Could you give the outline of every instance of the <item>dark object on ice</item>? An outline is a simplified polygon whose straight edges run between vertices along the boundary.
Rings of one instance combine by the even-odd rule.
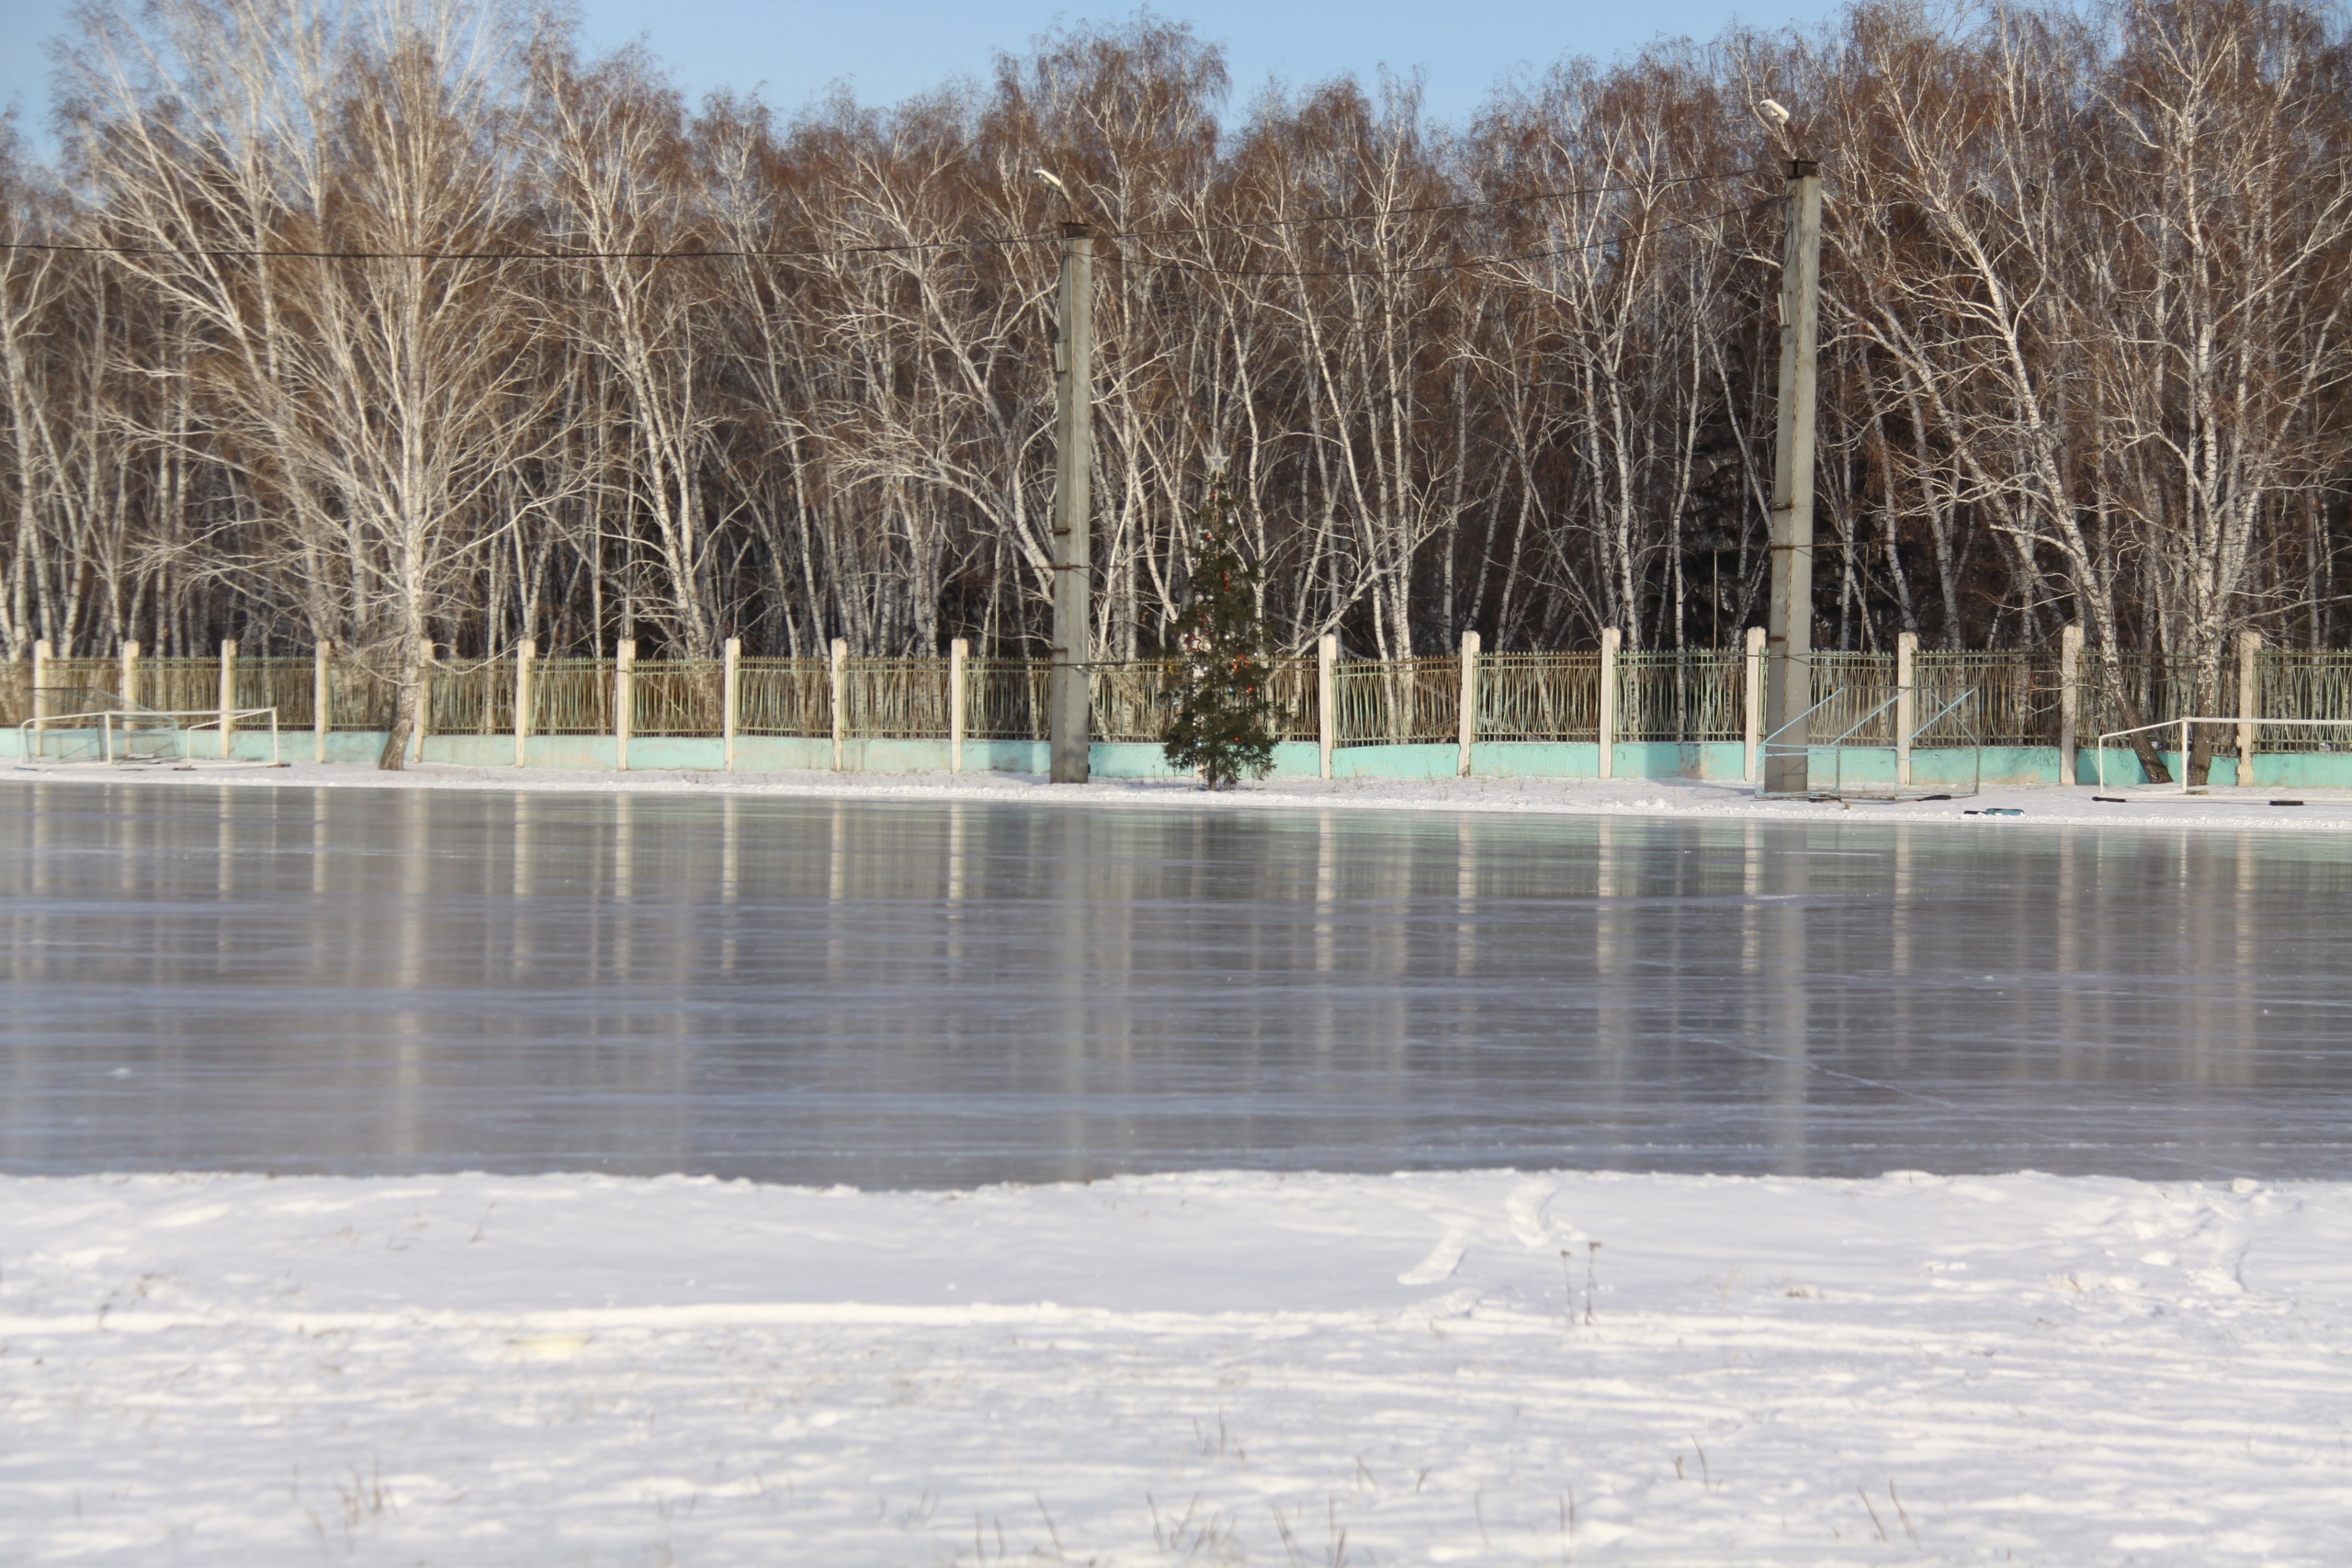
[[[2096,802],[2100,802],[2120,804],[2128,803],[2128,797],[2118,797],[2100,795],[2095,795],[2091,798]]]
[[[2301,807],[2306,803],[2300,799],[2271,799],[2268,804],[2274,807]]]
[[[1948,801],[1953,797],[1948,794],[1932,794],[1917,797],[1921,802]]]

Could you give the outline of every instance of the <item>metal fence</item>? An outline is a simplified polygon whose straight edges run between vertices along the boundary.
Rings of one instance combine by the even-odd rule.
[[[2352,719],[2352,651],[2302,652],[2265,650],[2256,660],[2259,713],[2290,715],[2308,719]],[[2330,752],[2352,749],[2352,733],[2341,728],[2298,728],[2290,725],[2264,725],[2256,739],[2259,749],[2276,751]]]
[[[1882,710],[1895,680],[1895,660],[1893,655],[1815,650],[1811,656],[1812,694],[1815,704],[1807,732],[1816,745],[1843,737],[1844,743],[1860,746],[1894,746],[1895,721],[1892,709]]]
[[[2020,652],[1923,652],[1916,656],[1914,668],[1915,712],[1925,722],[1949,707],[1950,715],[1929,725],[1917,739],[1921,746],[1955,745],[1973,741],[1992,747],[2057,745],[2061,735],[2062,661],[2055,651]],[[1973,701],[1951,707],[1962,693],[1974,693]]]
[[[1485,739],[1499,740],[1590,741],[1599,739],[1600,654],[1504,654],[1483,655],[1479,660],[1477,734]]]
[[[514,727],[514,667],[512,661],[495,661],[468,665],[436,664],[427,670],[423,696],[423,719],[427,734],[511,734]]]
[[[341,660],[331,660],[329,678],[329,728],[338,731],[377,732],[390,729],[397,705],[397,683],[390,674],[372,666],[363,666]]]
[[[1338,664],[1334,675],[1335,744],[1341,746],[1442,742],[1458,740],[1460,726],[1461,661],[1458,656],[1381,661],[1344,661]]]
[[[1736,649],[1685,651],[1635,651],[1618,655],[1615,729],[1619,740],[1687,742],[1739,741],[1745,735],[1747,671],[1744,652]]]
[[[843,661],[843,733],[865,739],[944,739],[950,734],[950,662],[937,659],[853,659]]]
[[[967,735],[973,739],[1023,740],[1044,739],[1046,735],[1048,664],[1043,660],[974,659],[967,662]]]
[[[607,735],[613,733],[613,705],[616,662],[608,659],[548,659],[533,660],[530,676],[531,732],[543,735]]]
[[[1093,739],[1111,742],[1156,741],[1163,736],[1175,709],[1181,667],[1167,660],[1096,664],[1090,682],[1091,723]]]
[[[219,709],[220,694],[220,662],[216,659],[141,659],[137,664],[137,702],[145,707],[161,713]]]
[[[744,659],[739,664],[738,734],[770,737],[826,737],[831,733],[831,672],[825,660],[800,659]]]
[[[718,660],[641,661],[631,665],[630,728],[633,734],[649,737],[719,735],[722,731],[724,712],[724,665]]]
[[[1917,653],[1912,712],[1928,721],[1966,692],[1973,698],[1918,734],[1917,745],[2051,746],[2059,740],[2064,678],[2056,649]],[[1746,735],[1748,671],[1742,649],[1623,652],[1615,657],[1614,738],[1621,742],[1736,742]],[[1595,741],[1600,730],[1601,654],[1508,652],[1477,658],[1475,739],[1484,741]],[[1453,742],[1460,737],[1461,660],[1439,658],[1338,661],[1333,670],[1333,732],[1337,746]],[[2084,649],[2077,677],[2077,736],[2086,746],[2103,732],[2238,708],[2238,667],[2226,661],[2199,703],[2196,664],[2185,657]],[[2295,720],[2352,719],[2352,652],[2260,649],[2256,663],[2263,750],[2352,750],[2352,731],[2297,726]],[[854,738],[946,739],[954,705],[947,659],[847,659],[842,669],[841,733]],[[742,659],[738,665],[737,733],[747,736],[823,738],[835,733],[833,668],[826,659]],[[718,736],[725,726],[725,666],[721,660],[640,660],[632,664],[630,732],[644,736]],[[1894,714],[1871,712],[1896,682],[1894,655],[1816,650],[1812,660],[1815,738],[1848,732],[1856,744],[1894,745]],[[1031,659],[972,659],[966,662],[965,734],[975,741],[1046,739],[1048,664]],[[1093,736],[1108,742],[1157,743],[1175,711],[1180,667],[1163,659],[1100,662],[1091,671]],[[422,699],[428,734],[508,734],[514,728],[515,665],[512,658],[430,666]],[[529,729],[543,735],[613,734],[617,664],[611,659],[545,658],[531,662]],[[281,729],[311,728],[318,667],[311,657],[237,657],[233,665],[234,706],[277,709]],[[211,712],[220,705],[220,660],[141,658],[132,701],[157,711]],[[389,670],[339,657],[329,661],[330,728],[379,732],[390,728],[397,688]],[[1276,660],[1269,681],[1283,739],[1311,742],[1318,737],[1317,665],[1311,658]],[[43,686],[123,697],[124,667],[119,657],[46,660]],[[31,663],[0,662],[0,725],[30,717]]]
[[[1170,659],[1095,663],[1090,675],[1093,738],[1099,741],[1158,743],[1164,738],[1181,698],[1182,666]],[[1280,739],[1315,741],[1318,737],[1316,660],[1292,658],[1272,660],[1268,671],[1267,694],[1273,709],[1275,733]],[[1046,739],[1042,728],[1034,739]]]
[[[241,709],[276,708],[280,729],[311,727],[314,708],[316,661],[307,657],[239,658],[233,668],[234,705]],[[213,703],[200,705],[217,705],[218,672],[216,668]]]
[[[2092,744],[2098,735],[2198,714],[2194,700],[2196,660],[2182,656],[2085,649],[2079,671],[2081,698],[2078,733],[2084,744]],[[2234,671],[2223,674],[2227,706],[2235,707]]]
[[[45,665],[42,684],[51,691],[67,690],[88,693],[118,700],[121,694],[121,665],[119,660],[91,659],[61,659],[51,660]],[[28,666],[23,678],[29,682]]]

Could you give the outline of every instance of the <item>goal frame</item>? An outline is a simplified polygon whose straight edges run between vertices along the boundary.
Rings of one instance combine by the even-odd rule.
[[[2324,719],[2296,717],[2231,716],[2188,716],[2099,734],[2095,744],[2097,788],[2108,789],[2105,774],[2109,740],[2146,733],[2178,730],[2180,764],[2177,789],[2167,792],[2186,795],[2211,785],[2192,785],[2188,779],[2193,726],[2222,725],[2257,734],[2264,725],[2346,729],[2352,730],[2352,718]],[[2243,768],[2236,787],[2253,788],[2249,766]]]
[[[243,709],[159,710],[131,705],[41,713],[19,722],[16,763],[25,769],[51,766],[110,766],[131,762],[169,763],[180,766],[283,766],[282,743],[276,706]],[[249,721],[256,728],[266,719],[270,739],[270,762],[245,762],[230,756],[230,731]],[[46,738],[60,733],[92,736],[96,754],[85,762],[44,756]],[[198,759],[189,744],[189,736],[209,731],[220,736],[220,759]],[[132,748],[137,736],[169,736],[173,756],[141,755]]]

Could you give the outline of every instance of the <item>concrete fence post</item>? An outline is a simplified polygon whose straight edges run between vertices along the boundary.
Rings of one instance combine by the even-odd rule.
[[[1457,774],[1465,779],[1472,775],[1473,749],[1477,730],[1478,682],[1477,670],[1481,641],[1478,632],[1467,631],[1463,634],[1461,644],[1460,701]]]
[[[1599,702],[1599,778],[1613,778],[1613,754],[1618,726],[1618,671],[1622,632],[1611,626],[1601,631]]]
[[[615,676],[615,705],[613,720],[617,768],[623,772],[628,769],[628,750],[634,717],[634,693],[633,677],[637,646],[634,639],[623,639],[617,642]]]
[[[2262,716],[2259,677],[2259,654],[2264,643],[2261,632],[2246,629],[2240,633],[2238,653],[2237,785],[2241,787],[2253,786],[2254,760],[2258,739],[2258,719]]]
[[[2073,785],[2078,782],[2077,763],[2081,711],[2080,671],[2085,630],[2079,624],[2071,624],[2063,628],[2060,648],[2060,723],[2059,740],[2061,785]]]
[[[1318,748],[1318,776],[1326,781],[1332,777],[1338,723],[1336,681],[1339,639],[1336,634],[1325,634],[1317,641],[1317,697]]]
[[[123,643],[120,657],[120,699],[122,707],[130,708],[139,705],[139,663],[142,645],[135,640],[127,640]]]
[[[844,766],[847,713],[846,663],[848,653],[846,640],[837,637],[831,640],[830,648],[830,697],[833,771],[840,772]]]
[[[1899,633],[1896,645],[1895,782],[1899,788],[1908,788],[1912,782],[1914,732],[1917,726],[1916,673],[1917,633],[1907,631]]]
[[[219,756],[225,761],[232,756],[232,735],[235,705],[237,643],[236,639],[223,639],[220,645],[220,666],[218,700]]]
[[[48,666],[53,659],[53,647],[49,639],[39,639],[33,644],[29,695],[30,701],[29,716],[36,720],[35,728],[37,734],[45,727],[40,723],[48,717],[50,705],[47,691],[49,681]]]
[[[949,772],[960,774],[964,765],[964,747],[968,723],[968,639],[959,637],[952,640],[950,647],[948,703],[949,710]]]
[[[1745,642],[1744,720],[1744,778],[1752,784],[1759,782],[1758,756],[1762,737],[1762,721],[1765,701],[1765,659],[1768,633],[1763,626],[1747,628]]]
[[[331,669],[332,645],[331,640],[322,639],[314,650],[312,678],[314,762],[323,763],[327,759],[328,738],[332,726],[332,677]]]
[[[729,637],[723,645],[721,709],[723,771],[732,773],[736,768],[736,745],[739,725],[741,638]]]
[[[513,726],[514,745],[514,766],[519,769],[526,767],[534,699],[533,669],[537,654],[536,639],[525,638],[518,644],[515,658],[515,680],[514,696]]]

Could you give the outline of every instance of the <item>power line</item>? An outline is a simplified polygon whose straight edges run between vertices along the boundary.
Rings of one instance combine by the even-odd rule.
[[[1039,232],[828,247],[787,248],[746,247],[648,250],[492,250],[368,251],[295,249],[252,246],[172,246],[25,241],[0,241],[0,249],[56,254],[337,261],[565,262],[622,260],[655,262],[786,260],[848,260],[866,256],[970,249],[1007,248],[1056,243],[1059,233]],[[1498,209],[1666,188],[1746,176],[1758,171],[1746,167],[1657,180],[1617,183],[1444,203],[1418,204],[1367,211],[1194,225],[1104,231],[1099,237],[1110,240],[1168,238],[1370,221],[1383,219]],[[1264,273],[1259,276],[1325,276],[1320,274]]]
[[[1521,195],[1389,208],[1363,213],[1317,215],[1290,219],[1247,220],[1193,226],[1143,229],[1113,232],[1107,238],[1145,238],[1239,231],[1261,229],[1302,227],[1321,223],[1367,221],[1387,217],[1422,215],[1521,206],[1548,201],[1578,199],[1597,196],[1667,188],[1717,180],[1743,177],[1759,171],[1745,167],[1670,178],[1540,191]]]
[[[1396,276],[1503,265],[1580,254],[1623,243],[1620,234],[1581,244],[1555,247],[1507,255],[1474,256],[1391,267],[1307,269],[1248,269],[1225,267],[1213,264],[1179,259],[1173,265],[1222,276],[1306,278]],[[1739,213],[1760,210],[1779,199],[1768,197],[1690,219],[1668,220],[1660,226],[1668,228],[1695,228]]]
[[[1058,236],[1042,233],[1014,236],[983,236],[935,242],[910,242],[831,248],[567,251],[388,251],[309,250],[219,246],[185,247],[0,241],[0,249],[119,255],[346,261],[551,261],[640,260],[657,262],[777,259],[845,259],[869,254],[1008,246],[1046,243]]]

